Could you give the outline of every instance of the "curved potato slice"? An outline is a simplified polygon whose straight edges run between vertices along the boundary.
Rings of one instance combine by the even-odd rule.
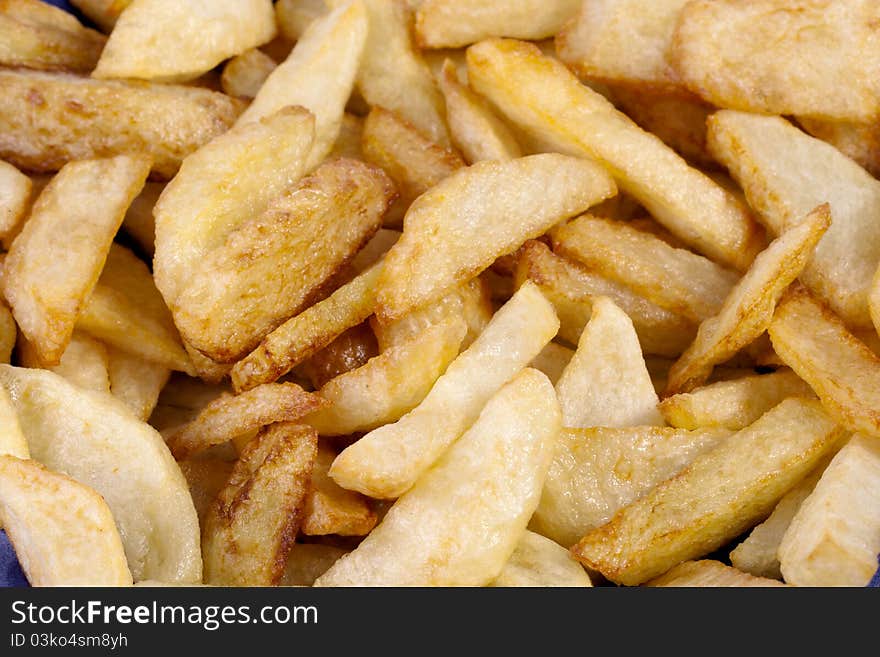
[[[572,558],[568,550],[555,542],[539,534],[526,530],[501,572],[490,585],[494,587],[591,587],[592,583],[584,568]]]
[[[33,458],[54,470],[65,473],[100,493],[112,511],[122,537],[130,570],[135,580],[154,579],[171,582],[200,582],[202,571],[198,520],[185,480],[160,434],[148,425],[136,419],[122,403],[111,396],[80,389],[51,372],[3,365],[0,369],[0,380],[9,391]]]
[[[411,310],[435,300],[487,268],[500,256],[513,252],[528,239],[538,237],[554,225],[615,194],[616,188],[610,176],[599,166],[589,161],[556,154],[540,154],[507,161],[484,161],[458,171],[419,197],[406,214],[404,234],[388,253],[379,283],[377,315],[383,322],[397,319]]]
[[[7,532],[23,570],[32,586],[130,586],[133,579],[126,562],[126,555],[110,509],[100,495],[90,488],[66,476],[52,472],[35,461],[0,454],[0,522]]]
[[[224,66],[221,76],[221,87],[226,95],[242,98],[253,99],[257,94],[262,86],[277,66],[275,61],[261,50],[253,48],[229,60]]]
[[[156,405],[161,391],[170,377],[171,370],[160,364],[149,362],[110,346],[107,351],[109,359],[108,372],[111,393],[126,404],[136,417],[146,422]]]
[[[106,345],[82,332],[75,331],[58,365],[45,368],[56,373],[68,381],[82,388],[105,393],[110,393],[109,366],[109,357]],[[18,352],[17,365],[29,368],[40,368],[32,344],[22,338],[18,344]]]
[[[315,582],[316,586],[426,586],[486,585],[497,577],[512,554],[537,503],[560,426],[560,413],[554,392],[547,378],[536,370],[526,369],[493,396],[472,426],[414,486],[395,502],[380,524],[352,552],[343,557]]]
[[[30,205],[32,190],[34,186],[30,178],[10,164],[0,160],[0,242],[7,251],[13,239],[20,229]]]

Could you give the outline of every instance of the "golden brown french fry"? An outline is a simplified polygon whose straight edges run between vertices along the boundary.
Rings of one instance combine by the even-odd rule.
[[[498,576],[515,548],[538,501],[560,423],[560,413],[553,389],[543,374],[527,368],[491,398],[473,425],[413,487],[395,502],[380,524],[350,553],[343,557],[315,582],[317,586],[438,585],[486,585]]]
[[[118,17],[126,7],[130,4],[132,0],[71,0],[71,4],[82,12],[87,17],[100,27],[104,32],[109,33],[112,29]]]
[[[52,472],[35,461],[0,454],[0,522],[5,529],[21,566],[31,586],[131,586],[132,577],[126,562],[126,555],[110,509],[100,495],[90,488],[65,475]]]
[[[343,489],[336,484],[328,475],[328,471],[336,455],[334,451],[319,445],[312,472],[309,491],[306,498],[301,528],[302,533],[306,535],[322,535],[365,536],[372,530],[378,518],[371,508],[366,498],[357,493]]]
[[[551,540],[539,534],[526,530],[501,572],[490,585],[494,587],[589,587],[593,584],[582,566],[572,558],[568,550]]]
[[[25,218],[29,205],[33,185],[30,178],[17,170],[14,166],[0,160],[0,243],[7,251],[12,240],[18,233]]]
[[[223,69],[221,76],[221,86],[225,94],[235,97],[253,99],[272,72],[276,69],[277,63],[270,57],[258,49],[253,48],[228,60]]]
[[[646,586],[663,587],[776,587],[785,585],[775,580],[762,577],[756,577],[714,560],[700,560],[698,561],[686,561],[676,566],[663,575],[646,583]]]
[[[281,35],[294,42],[298,41],[311,23],[328,13],[328,9],[324,0],[278,0],[275,4],[276,21]]]
[[[876,178],[880,173],[880,122],[860,123],[816,120],[804,117],[798,117],[798,122],[803,129],[811,135],[832,145],[845,155],[854,160]]]
[[[149,418],[157,403],[160,393],[170,376],[171,370],[163,365],[150,362],[113,347],[108,347],[109,364],[108,369],[110,390],[112,394],[124,402],[139,419],[145,421]]]
[[[70,163],[54,178],[37,200],[27,223],[12,244],[4,263],[3,291],[23,334],[33,343],[38,361],[45,366],[58,364],[71,335],[79,313],[98,279],[113,238],[121,223],[127,207],[140,190],[149,172],[149,159],[144,157],[118,156],[113,158]]]
[[[678,563],[708,554],[767,516],[780,498],[808,473],[832,449],[843,434],[843,430],[823,412],[818,402],[804,399],[788,399],[714,449],[699,457],[677,476],[662,483],[644,496],[622,509],[607,523],[587,533],[571,551],[585,566],[597,570],[610,580],[627,585],[639,584],[662,574]]]
[[[278,583],[300,525],[317,447],[317,435],[311,427],[283,422],[269,426],[250,442],[236,463],[229,480],[209,510],[205,522],[204,535],[205,583],[217,585],[262,586]]]
[[[172,85],[89,79],[66,74],[16,70],[0,70],[0,157],[25,170],[36,172],[55,172],[71,161],[129,153],[150,155],[154,175],[167,179],[173,177],[184,158],[217,135],[227,130],[241,111],[241,102],[207,89]]]
[[[410,208],[406,216],[404,234],[387,254],[378,286],[376,314],[381,321],[390,321],[442,296],[457,285],[472,278],[491,265],[497,257],[512,252],[528,239],[537,237],[562,220],[580,212],[615,193],[614,183],[604,170],[592,162],[556,154],[540,154],[507,161],[483,161],[457,172],[421,196]]]
[[[46,368],[64,378],[71,383],[85,389],[106,393],[110,393],[109,364],[109,357],[107,349],[103,343],[79,331],[75,331],[60,360],[59,364]],[[18,342],[18,365],[36,369],[41,367],[34,348],[30,342],[23,338]]]
[[[612,172],[621,189],[639,201],[655,219],[690,246],[722,264],[744,271],[764,244],[763,230],[753,219],[746,205],[702,173],[688,166],[684,160],[656,137],[645,132],[598,93],[583,85],[558,60],[542,55],[538,47],[517,41],[492,39],[470,47],[467,54],[469,83],[478,92],[489,99],[506,117],[531,134],[540,136],[559,151],[598,159]]]

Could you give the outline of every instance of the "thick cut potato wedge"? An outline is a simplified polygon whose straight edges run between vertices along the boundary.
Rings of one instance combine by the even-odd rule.
[[[174,0],[134,0],[118,18],[92,75],[97,78],[129,78],[170,82],[190,80],[212,69],[224,60],[270,41],[277,33],[273,7],[270,0],[201,0],[185,3]]]
[[[832,450],[845,431],[821,410],[818,401],[790,399],[783,402],[754,423],[695,460],[680,474],[666,481],[620,511],[607,523],[587,533],[571,551],[587,567],[597,570],[610,580],[627,585],[639,584],[662,574],[681,562],[708,554],[767,516],[781,497],[817,465],[820,459]]]
[[[7,455],[0,455],[0,520],[15,550],[16,556],[31,586],[131,586],[132,576],[127,565],[125,552],[110,509],[100,495],[90,488],[66,476],[52,472],[35,461],[23,460]]]
[[[22,169],[41,173],[57,171],[70,161],[123,154],[145,154],[151,157],[154,175],[167,179],[174,176],[184,158],[219,134],[225,132],[238,116],[242,107],[240,101],[203,88],[121,81],[96,80],[65,74],[0,69],[0,157]]]
[[[270,57],[255,47],[229,60],[224,66],[221,76],[221,87],[227,95],[240,98],[253,99],[270,75],[277,68],[277,63]]]
[[[591,587],[592,582],[582,566],[572,558],[568,550],[548,538],[527,530],[523,535],[501,572],[490,585],[496,587]]]
[[[3,291],[22,332],[33,344],[38,361],[43,365],[57,365],[70,338],[79,314],[98,279],[114,236],[119,228],[128,205],[141,189],[149,172],[149,159],[144,157],[118,156],[110,159],[81,161],[68,164],[41,193],[26,224],[14,241],[4,263]]]
[[[75,331],[61,358],[59,364],[46,368],[64,378],[71,383],[85,389],[106,393],[110,393],[109,358],[106,346],[99,341],[80,331]],[[34,368],[41,367],[32,344],[22,337],[18,344],[18,357],[17,364],[23,367]]]
[[[832,145],[845,155],[854,160],[876,178],[880,175],[880,122],[860,123],[827,121],[798,117],[797,121],[802,128],[811,135]]]
[[[53,470],[64,473],[93,488],[105,499],[119,528],[130,570],[135,580],[154,579],[170,582],[193,583],[201,581],[202,569],[198,520],[185,480],[159,433],[148,425],[136,419],[124,404],[111,396],[78,388],[51,372],[2,365],[0,369],[0,381],[7,387],[33,458]]]
[[[880,261],[880,182],[830,145],[807,135],[783,119],[725,110],[710,116],[708,134],[710,150],[742,187],[750,204],[774,236],[805,219],[812,210],[823,203],[830,203],[832,224],[816,248],[800,279],[826,302],[853,328],[871,328],[868,304],[871,279]]]
[[[109,359],[108,368],[110,392],[126,404],[136,417],[144,421],[148,420],[158,401],[160,393],[170,376],[171,370],[161,364],[153,363],[113,347],[109,347],[108,352]]]
[[[100,27],[104,32],[109,33],[112,29],[119,16],[126,7],[130,4],[132,0],[71,0],[70,4],[74,6],[82,12],[87,17]]]
[[[395,423],[372,431],[342,452],[333,463],[329,475],[343,487],[377,498],[393,499],[406,492],[418,479],[473,423],[490,398],[528,364],[556,334],[559,324],[552,307],[534,285],[526,283],[495,315],[473,344],[452,362],[419,406]]]
[[[205,583],[227,586],[263,586],[276,584],[280,579],[301,522],[317,447],[317,434],[309,427],[283,422],[268,427],[249,443],[234,467],[229,480],[209,510],[205,522],[204,535]]]
[[[543,55],[536,46],[516,41],[492,39],[470,47],[467,54],[469,83],[478,92],[485,96],[508,118],[531,135],[539,135],[555,149],[565,153],[598,159],[613,174],[621,189],[635,198],[667,229],[691,247],[722,264],[741,270],[746,269],[765,242],[763,231],[755,222],[746,205],[702,173],[690,167],[683,159],[656,137],[645,132],[598,93],[583,85],[559,61]]]
[[[28,211],[33,187],[31,179],[17,170],[14,166],[0,160],[0,242],[4,249],[8,250],[12,240],[18,233]]]
[[[647,586],[658,587],[778,587],[784,585],[776,580],[762,577],[757,577],[715,560],[700,560],[698,561],[686,561],[673,568],[663,575],[646,583]]]
[[[334,451],[324,446],[319,446],[312,471],[309,491],[306,498],[301,530],[304,535],[324,535],[365,536],[372,530],[377,521],[377,515],[371,508],[366,498],[357,493],[343,489],[328,476],[328,471],[336,455]]]
[[[664,422],[657,407],[659,401],[644,361],[632,321],[609,297],[597,297],[593,300],[591,317],[580,338],[577,350],[555,386],[562,411],[563,427],[618,427],[638,425],[662,426]]]
[[[540,371],[545,374],[554,386],[555,386],[567,366],[570,362],[574,355],[574,350],[554,342],[549,342],[531,362],[528,366]]]
[[[390,321],[434,300],[488,268],[497,257],[513,252],[528,239],[538,237],[554,225],[615,194],[616,189],[610,177],[602,168],[591,162],[556,154],[541,154],[507,161],[483,161],[457,172],[421,196],[407,211],[403,236],[387,254],[378,286],[377,315],[381,321]]]
[[[515,549],[537,504],[560,425],[560,411],[551,385],[543,374],[527,368],[492,397],[469,430],[391,507],[382,521],[355,550],[339,560],[315,582],[317,586],[426,586],[485,585],[495,580]]]
[[[276,21],[280,34],[291,41],[295,42],[299,40],[312,22],[328,13],[327,4],[322,0],[278,0],[275,4]]]
[[[560,436],[544,486],[540,503],[530,523],[530,528],[566,547],[574,545],[584,534],[606,523],[617,511],[651,491],[655,486],[679,473],[699,456],[722,444],[731,434],[730,430],[714,429],[693,431],[656,427],[598,428],[565,429]]]

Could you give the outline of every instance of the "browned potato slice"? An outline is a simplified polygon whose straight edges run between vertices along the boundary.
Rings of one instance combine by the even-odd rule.
[[[161,364],[153,363],[113,347],[108,348],[109,362],[108,368],[110,391],[127,405],[138,418],[145,421],[149,418],[157,403],[160,393],[170,376],[171,370]]]
[[[714,560],[700,560],[698,561],[686,561],[673,568],[663,575],[646,583],[647,586],[662,587],[776,587],[785,585],[775,580],[762,577],[756,577]]]
[[[109,159],[74,162],[66,165],[37,199],[29,219],[13,243],[4,264],[3,290],[22,333],[33,343],[37,359],[43,365],[57,365],[71,336],[78,315],[98,279],[113,238],[121,223],[126,209],[143,185],[149,171],[149,159],[144,157],[118,156]]]
[[[457,172],[421,196],[410,208],[406,216],[404,234],[387,255],[379,283],[377,314],[381,321],[390,321],[442,296],[458,284],[468,280],[490,266],[497,257],[512,252],[528,239],[537,237],[562,220],[578,213],[615,194],[614,183],[605,171],[594,163],[557,154],[540,154],[507,161],[483,161]]]
[[[90,488],[66,476],[52,472],[36,462],[0,454],[0,520],[8,535],[24,572],[31,586],[130,586],[132,581],[121,539],[110,510],[101,496]]]
[[[298,41],[310,24],[328,12],[328,8],[324,0],[278,0],[275,4],[276,21],[281,35],[292,41]]]
[[[95,23],[105,32],[109,33],[112,29],[118,17],[126,7],[130,4],[132,0],[71,0],[71,4],[81,11],[85,15]]]
[[[155,248],[155,221],[153,217],[153,209],[164,188],[164,183],[148,181],[138,196],[134,199],[129,207],[123,220],[122,228],[137,244],[148,257],[152,258]]]
[[[531,528],[567,547],[572,546],[587,532],[606,523],[617,511],[651,491],[655,486],[679,473],[699,456],[722,444],[730,435],[729,431],[718,429],[691,431],[661,427],[596,428],[566,429],[561,434],[544,486],[541,501],[530,523]]]
[[[106,393],[110,393],[109,364],[109,357],[107,349],[101,342],[80,331],[75,331],[62,356],[58,365],[52,366],[46,368],[82,388]],[[23,338],[18,342],[18,364],[24,367],[33,368],[41,368],[34,347],[30,342]]]
[[[235,465],[229,480],[208,512],[205,522],[203,551],[205,563],[205,583],[230,586],[262,586],[276,584],[280,579],[302,519],[305,501],[317,448],[317,434],[310,427],[283,422],[269,426],[250,442]]]
[[[320,396],[306,392],[293,382],[265,384],[236,396],[224,393],[206,405],[192,421],[181,427],[170,436],[167,441],[175,457],[179,460],[185,459],[211,446],[220,444],[269,424],[294,421],[328,404]]]
[[[717,315],[703,321],[698,330],[697,337],[671,369],[669,373],[666,395],[689,391],[708,380],[714,366],[728,360],[766,331],[772,319],[777,302],[787,288],[803,271],[816,245],[831,225],[830,207],[826,204],[817,208],[805,219],[784,232],[757,257],[748,271],[731,291]]]
[[[661,239],[638,230],[622,222],[584,215],[555,229],[552,235],[555,250],[582,263],[592,270],[624,284],[663,308],[694,321],[701,321],[718,313],[738,279],[737,274],[721,267],[710,260],[686,250],[672,247]]]
[[[465,165],[464,161],[454,152],[427,139],[411,124],[392,112],[376,106],[371,111],[364,123],[362,137],[362,150],[366,160],[383,168],[394,181],[400,195],[386,220],[386,225],[399,225],[408,208],[416,198]]]
[[[725,110],[714,114],[709,121],[709,143],[711,152],[731,173],[744,190],[749,202],[773,235],[778,235],[805,218],[811,210],[824,203],[830,203],[832,224],[818,245],[802,277],[803,282],[826,301],[848,324],[856,328],[869,328],[868,294],[871,279],[880,261],[880,182],[831,146],[802,132],[782,118],[755,115]]]
[[[678,563],[708,554],[767,516],[780,498],[808,473],[832,449],[843,434],[843,430],[821,410],[819,403],[811,400],[789,399],[780,404],[757,421],[695,460],[680,474],[666,481],[618,512],[608,523],[587,533],[571,551],[585,566],[597,570],[610,580],[627,585],[639,584],[662,574]]]
[[[367,322],[364,322],[347,330],[304,362],[301,369],[311,383],[314,389],[319,389],[335,377],[365,365],[369,360],[379,354],[379,348],[374,334]]]
[[[127,7],[118,18],[92,76],[98,78],[133,78],[162,81],[178,81],[191,80],[212,69],[226,59],[270,41],[276,34],[274,10],[270,0],[213,0],[209,3],[182,3],[177,0],[138,0]]]
[[[272,72],[276,69],[277,63],[270,57],[258,49],[254,48],[232,58],[224,66],[221,78],[221,85],[225,94],[235,97],[253,99]]]
[[[849,332],[841,320],[823,304],[801,287],[794,287],[782,298],[768,330],[775,351],[816,393],[829,413],[840,423],[854,431],[863,431],[871,435],[880,436],[880,359],[868,347]]]
[[[492,39],[468,48],[468,73],[470,86],[487,98],[508,118],[532,135],[539,135],[558,151],[598,159],[611,171],[623,191],[632,195],[663,225],[691,247],[725,265],[744,271],[764,244],[763,230],[754,221],[746,205],[702,173],[690,167],[683,159],[656,137],[645,132],[598,93],[583,85],[558,60],[542,55],[538,47],[517,41]]]
[[[319,446],[312,473],[310,489],[306,499],[301,531],[306,535],[324,535],[333,534],[347,536],[363,536],[368,534],[376,524],[377,518],[366,498],[359,494],[339,487],[327,474],[336,454],[327,447]]]
[[[396,501],[379,525],[350,553],[343,557],[315,582],[319,586],[423,586],[486,585],[497,577],[514,550],[537,503],[560,424],[560,414],[553,389],[543,374],[527,368],[492,397],[472,426],[412,488]]]
[[[816,397],[806,382],[787,368],[770,374],[749,376],[716,382],[696,389],[688,393],[681,393],[668,397],[661,402],[659,408],[668,424],[689,430],[704,427],[724,427],[736,431],[747,426],[788,397]]]
[[[33,185],[30,178],[20,172],[13,166],[0,160],[0,242],[7,251],[12,240],[18,233],[28,211]]]
[[[832,145],[845,155],[854,160],[875,177],[880,176],[880,122],[876,121],[869,123],[835,122],[798,117],[798,122],[804,130],[813,136]]]
[[[166,179],[174,176],[184,158],[217,135],[227,130],[241,110],[241,103],[222,94],[201,88],[119,81],[94,80],[65,74],[0,69],[0,157],[25,170],[40,172],[57,171],[70,161],[128,153],[146,154],[152,158],[153,174]]]
[[[529,40],[539,40],[555,35],[571,17],[575,15],[581,4],[580,0],[425,0],[418,5],[415,24],[416,38],[422,48],[455,48],[477,42],[489,37],[511,37]]]
[[[865,76],[863,72],[880,66],[880,45],[876,37],[876,25],[880,17],[880,7],[870,0],[698,0],[688,4],[681,12],[670,54],[677,72],[689,88],[717,106],[766,114],[796,115],[836,120],[871,121],[880,116],[880,83],[874,75]]]
[[[0,302],[0,363],[10,363],[12,353],[16,345],[18,329],[11,311],[5,303]]]
[[[494,587],[591,587],[592,582],[582,566],[572,558],[568,550],[548,538],[527,530],[523,535],[513,553],[496,579],[490,585]]]
[[[29,449],[16,414],[16,411],[4,386],[0,385],[0,454],[14,456],[21,459],[29,459]]]
[[[95,66],[106,41],[105,36],[80,24],[75,17],[59,8],[38,0],[4,0],[0,5],[0,64],[13,67],[18,66],[39,69],[64,69],[88,74]]]

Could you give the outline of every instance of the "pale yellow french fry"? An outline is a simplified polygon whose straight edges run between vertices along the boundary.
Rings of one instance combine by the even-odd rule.
[[[71,4],[82,12],[86,16],[101,28],[104,32],[109,33],[112,29],[118,17],[126,7],[130,4],[132,0],[71,0]]]
[[[131,203],[123,220],[122,229],[134,239],[137,244],[148,257],[152,258],[155,248],[155,221],[153,217],[153,209],[164,188],[164,183],[147,181],[140,193]]]
[[[0,455],[11,455],[21,459],[30,459],[27,442],[21,429],[14,407],[4,386],[0,386]]]
[[[582,566],[572,558],[568,550],[551,540],[539,534],[526,530],[501,572],[490,585],[496,587],[592,587],[592,582]]]
[[[361,492],[371,497],[394,499],[410,489],[418,479],[475,420],[488,400],[530,362],[555,335],[559,325],[552,307],[534,285],[526,283],[495,315],[473,344],[452,362],[419,406],[395,423],[374,430],[347,448],[335,459],[329,475],[344,488]]]
[[[563,372],[571,360],[574,355],[574,350],[554,342],[549,342],[541,351],[530,363],[529,366],[540,371],[545,374],[554,386],[556,385]]]
[[[485,585],[496,579],[513,552],[538,501],[560,423],[560,411],[551,385],[543,374],[527,368],[492,397],[469,430],[389,510],[380,524],[350,553],[339,560],[315,582],[319,586],[424,586]]]
[[[138,418],[146,422],[157,404],[160,392],[170,377],[171,370],[163,365],[150,362],[111,346],[108,350],[108,369],[110,392],[125,403]]]
[[[75,385],[88,390],[110,393],[109,364],[109,357],[107,349],[103,343],[80,331],[75,331],[58,364],[47,368]],[[33,347],[25,338],[18,343],[18,364],[24,367],[35,368],[41,367]]]
[[[673,568],[666,573],[646,583],[646,586],[663,587],[773,587],[785,586],[781,582],[767,578],[754,576],[714,560],[700,560],[698,561],[686,561]]]
[[[221,86],[225,94],[235,97],[253,99],[271,74],[277,67],[277,63],[270,57],[258,49],[253,48],[229,60],[224,66],[221,78]]]
[[[14,166],[0,160],[0,242],[7,251],[12,240],[19,231],[29,207],[33,185],[30,178],[17,170]]]
[[[813,136],[830,144],[845,155],[854,160],[876,178],[880,174],[880,123],[874,121],[867,123],[859,123],[817,120],[804,117],[797,117],[797,121],[804,130]]]
[[[294,42],[298,41],[312,22],[328,13],[328,9],[324,0],[278,0],[275,4],[276,21],[281,35]]]
[[[352,159],[365,160],[362,148],[362,140],[364,119],[358,116],[346,112],[343,116],[340,127],[339,134],[328,157],[329,158],[344,157]]]
[[[596,158],[611,171],[621,188],[639,201],[655,219],[690,246],[720,263],[744,271],[765,242],[763,231],[755,222],[746,205],[702,173],[688,166],[684,160],[656,137],[645,132],[598,93],[583,85],[558,60],[542,55],[538,47],[518,41],[492,39],[470,47],[467,54],[469,83],[478,92],[489,99],[506,117],[531,134],[540,136],[557,150],[571,154]]]

